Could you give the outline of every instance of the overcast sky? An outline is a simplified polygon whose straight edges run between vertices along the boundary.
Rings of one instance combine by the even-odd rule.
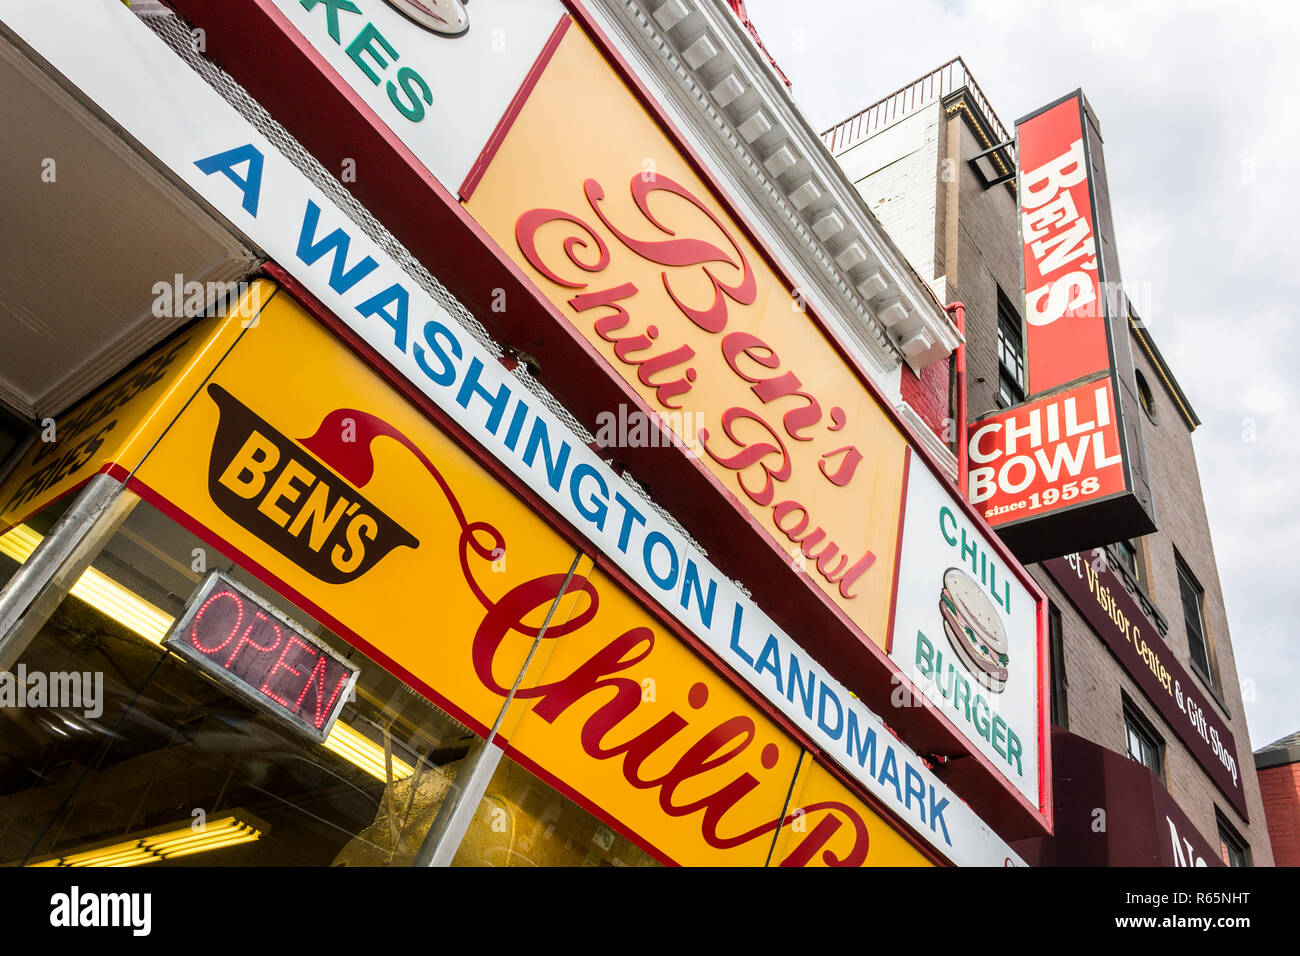
[[[1150,3],[1131,0],[1002,0],[875,2],[856,0],[747,0],[747,9],[766,46],[793,82],[793,93],[815,128],[822,130],[960,54],[1004,124],[1081,86],[1101,121],[1123,282],[1139,286],[1130,296],[1203,423],[1194,437],[1254,750],[1300,728],[1300,614],[1290,602],[1300,597],[1291,556],[1300,544],[1300,520],[1294,499],[1300,462],[1294,432],[1300,388],[1300,346],[1293,340],[1300,283],[1296,177],[1300,170],[1300,127],[1295,114],[1300,8],[1297,4]],[[1178,502],[1158,499],[1158,510],[1175,509]]]

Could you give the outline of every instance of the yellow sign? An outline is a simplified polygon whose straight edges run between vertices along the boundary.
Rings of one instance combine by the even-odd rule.
[[[925,864],[925,858],[824,770],[779,727],[604,575],[596,572],[580,583],[586,598],[579,607],[591,620],[558,638],[540,681],[521,686],[519,697],[534,703],[520,721],[512,743],[560,780],[581,781],[581,794],[595,806],[611,808],[650,846],[680,864],[718,866],[835,865],[840,866]]]
[[[0,531],[16,525],[102,471],[115,471],[120,478],[133,471],[167,424],[171,422],[227,348],[252,320],[236,309],[229,316],[206,319],[177,336],[42,429],[41,436],[0,489]],[[274,295],[275,286],[259,280],[247,294],[257,303]]]
[[[225,549],[243,555],[244,564],[481,734],[493,725],[542,626],[540,645],[499,732],[514,758],[596,811],[608,815],[663,858],[681,864],[923,864],[926,859],[828,774],[772,721],[486,470],[282,294],[271,302],[138,470],[134,487]]]
[[[875,644],[886,646],[906,440],[779,278],[581,31],[571,27],[465,207],[528,273],[574,327],[631,386],[757,520],[768,536]]]
[[[479,680],[465,651],[484,618],[487,604],[520,583],[540,580],[520,625],[495,663],[494,677],[509,688],[550,605],[577,552],[522,503],[506,492],[468,455],[391,390],[282,292],[271,302],[136,473],[139,483],[244,555],[302,599],[309,610],[359,641],[398,675],[410,679],[456,717],[478,728],[491,727],[504,698]]]

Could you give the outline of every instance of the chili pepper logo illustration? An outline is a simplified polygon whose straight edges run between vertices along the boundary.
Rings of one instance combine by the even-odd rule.
[[[222,512],[318,579],[340,585],[362,576],[397,547],[418,548],[419,540],[359,491],[369,483],[375,471],[369,443],[383,435],[394,437],[432,468],[425,457],[401,432],[376,417],[356,410],[342,409],[329,413],[313,437],[294,442],[216,383],[208,385],[207,392],[218,407],[219,419],[209,459],[208,478],[209,495]],[[345,420],[350,420],[348,436],[357,440],[344,442]]]

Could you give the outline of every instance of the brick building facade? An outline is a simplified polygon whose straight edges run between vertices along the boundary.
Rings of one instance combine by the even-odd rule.
[[[1291,867],[1300,866],[1300,733],[1294,733],[1278,740],[1256,751],[1254,757],[1275,865]]]
[[[1042,565],[1029,566],[1059,616],[1060,636],[1053,643],[1053,723],[1097,745],[1122,754],[1144,746],[1130,739],[1130,727],[1150,746],[1145,763],[1209,846],[1238,861],[1267,866],[1273,861],[1258,780],[1253,773],[1241,692],[1192,439],[1199,420],[1148,331],[1129,306],[1129,329],[1144,417],[1142,423],[1159,531],[1128,543],[1095,542],[1109,567],[1117,572],[1174,657],[1188,669],[1236,741],[1248,814],[1239,813],[1129,672],[1110,651]],[[825,132],[824,140],[875,215],[941,299],[965,304],[968,422],[1025,399],[1025,380],[1004,361],[999,318],[1023,330],[1020,251],[1011,131],[1000,122],[960,58]],[[909,383],[904,375],[903,397],[935,426],[955,412],[949,381],[928,377]],[[1199,587],[1208,666],[1193,660],[1182,595],[1186,582]],[[1058,831],[1087,822],[1058,817]],[[1007,395],[1009,377],[1020,387]]]

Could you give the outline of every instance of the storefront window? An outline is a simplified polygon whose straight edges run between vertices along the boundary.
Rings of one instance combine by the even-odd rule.
[[[453,860],[452,866],[658,866],[657,860],[510,759],[503,755]]]
[[[475,735],[375,663],[157,510],[139,502],[78,582],[17,656],[0,692],[8,695],[0,709],[0,864],[89,865],[407,865],[413,861],[474,742]],[[317,743],[163,648],[161,640],[208,572],[219,568],[360,670],[354,697],[346,703],[325,744]],[[44,513],[0,539],[0,583],[8,579],[56,518]]]

